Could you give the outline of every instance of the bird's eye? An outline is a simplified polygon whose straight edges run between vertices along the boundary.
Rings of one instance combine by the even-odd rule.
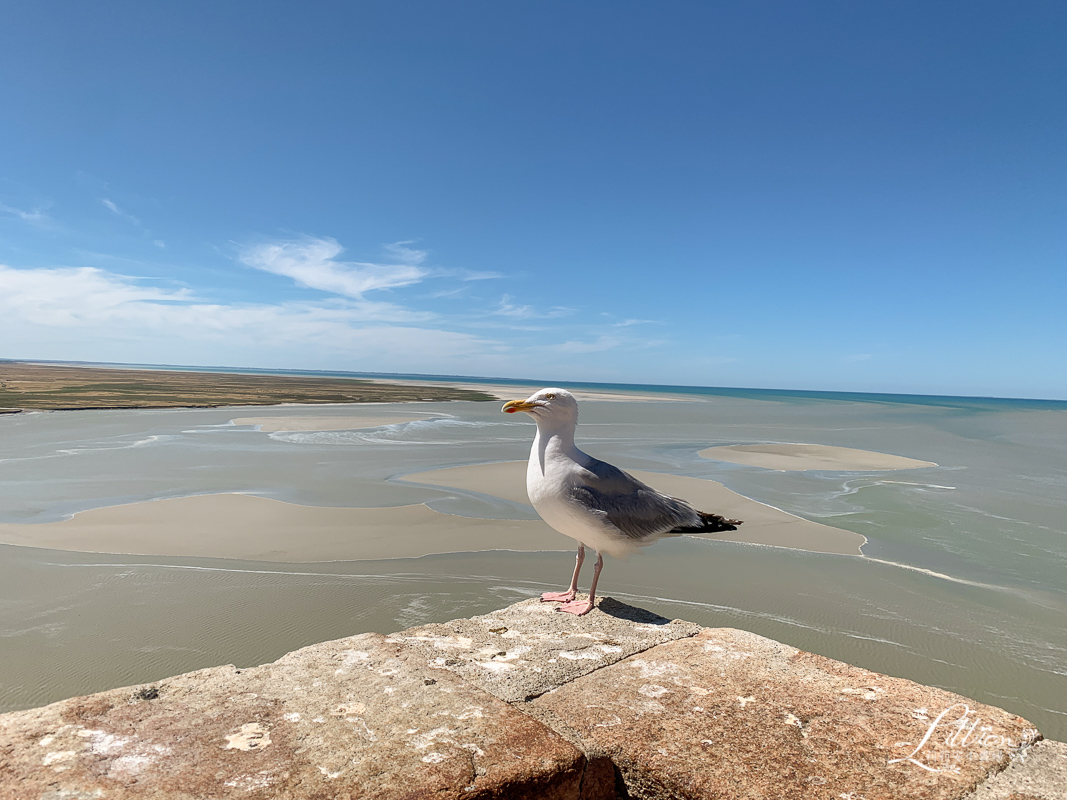
[[[544,394],[544,399],[549,400],[556,398],[554,393],[549,393],[545,395]]]

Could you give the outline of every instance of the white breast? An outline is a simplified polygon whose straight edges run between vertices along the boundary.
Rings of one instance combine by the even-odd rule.
[[[571,489],[576,485],[580,466],[569,454],[548,449],[544,456],[544,470],[542,470],[542,458],[538,444],[535,439],[527,469],[527,490],[530,501],[541,518],[553,529],[602,553],[624,558],[636,549],[637,545],[601,515],[587,509],[572,499]]]

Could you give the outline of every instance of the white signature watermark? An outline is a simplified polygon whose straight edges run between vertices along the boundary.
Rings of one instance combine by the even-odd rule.
[[[930,772],[960,772],[960,760],[1000,761],[1006,754],[1013,757],[1025,753],[1025,749],[1040,736],[1036,729],[1026,729],[1018,742],[1005,735],[995,733],[992,725],[981,725],[982,721],[966,703],[957,703],[947,708],[930,721],[927,709],[918,709],[914,715],[916,719],[929,723],[925,734],[908,755],[889,760],[887,764],[910,763]],[[898,747],[912,747],[912,742],[897,742]]]

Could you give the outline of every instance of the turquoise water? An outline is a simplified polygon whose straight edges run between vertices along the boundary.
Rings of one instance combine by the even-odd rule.
[[[1022,714],[1053,739],[1067,736],[1067,402],[597,385],[601,389],[648,392],[661,402],[583,402],[578,442],[586,450],[621,466],[714,479],[749,497],[868,537],[864,559],[683,539],[662,542],[629,562],[609,561],[602,580],[603,593],[703,624],[740,627],[865,667],[942,686]],[[381,562],[284,565],[217,560],[91,555],[0,546],[0,709],[16,708],[219,663],[258,664],[307,643],[370,629],[388,631],[423,622],[481,613],[566,580],[573,557],[561,536],[539,554],[473,553]],[[399,480],[406,474],[448,466],[525,459],[532,433],[530,422],[501,415],[496,402],[375,406],[375,413],[425,413],[428,419],[370,430],[266,434],[228,424],[232,417],[310,413],[305,408],[101,411],[24,414],[0,418],[0,522],[43,522],[102,505],[207,492],[242,491],[310,505],[367,506],[425,502],[437,510],[471,516],[530,517],[530,509],[472,493],[415,486]],[[697,452],[711,445],[799,441],[867,449],[936,462],[938,467],[894,472],[777,472],[701,459]],[[351,406],[315,406],[313,415],[351,415]]]

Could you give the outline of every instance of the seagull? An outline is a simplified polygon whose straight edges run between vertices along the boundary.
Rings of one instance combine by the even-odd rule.
[[[541,595],[541,601],[562,603],[556,610],[583,616],[594,607],[596,586],[603,566],[603,553],[624,558],[638,548],[649,545],[667,533],[701,533],[734,530],[742,521],[698,511],[685,501],[661,493],[612,465],[588,455],[577,448],[574,441],[578,415],[577,399],[569,392],[559,388],[545,388],[522,400],[509,401],[502,406],[503,413],[524,412],[532,416],[537,426],[527,469],[527,492],[533,507],[549,526],[578,542],[576,564],[569,588],[562,592],[547,592]],[[586,545],[596,550],[597,558],[588,600],[576,600],[579,574],[584,561]]]

